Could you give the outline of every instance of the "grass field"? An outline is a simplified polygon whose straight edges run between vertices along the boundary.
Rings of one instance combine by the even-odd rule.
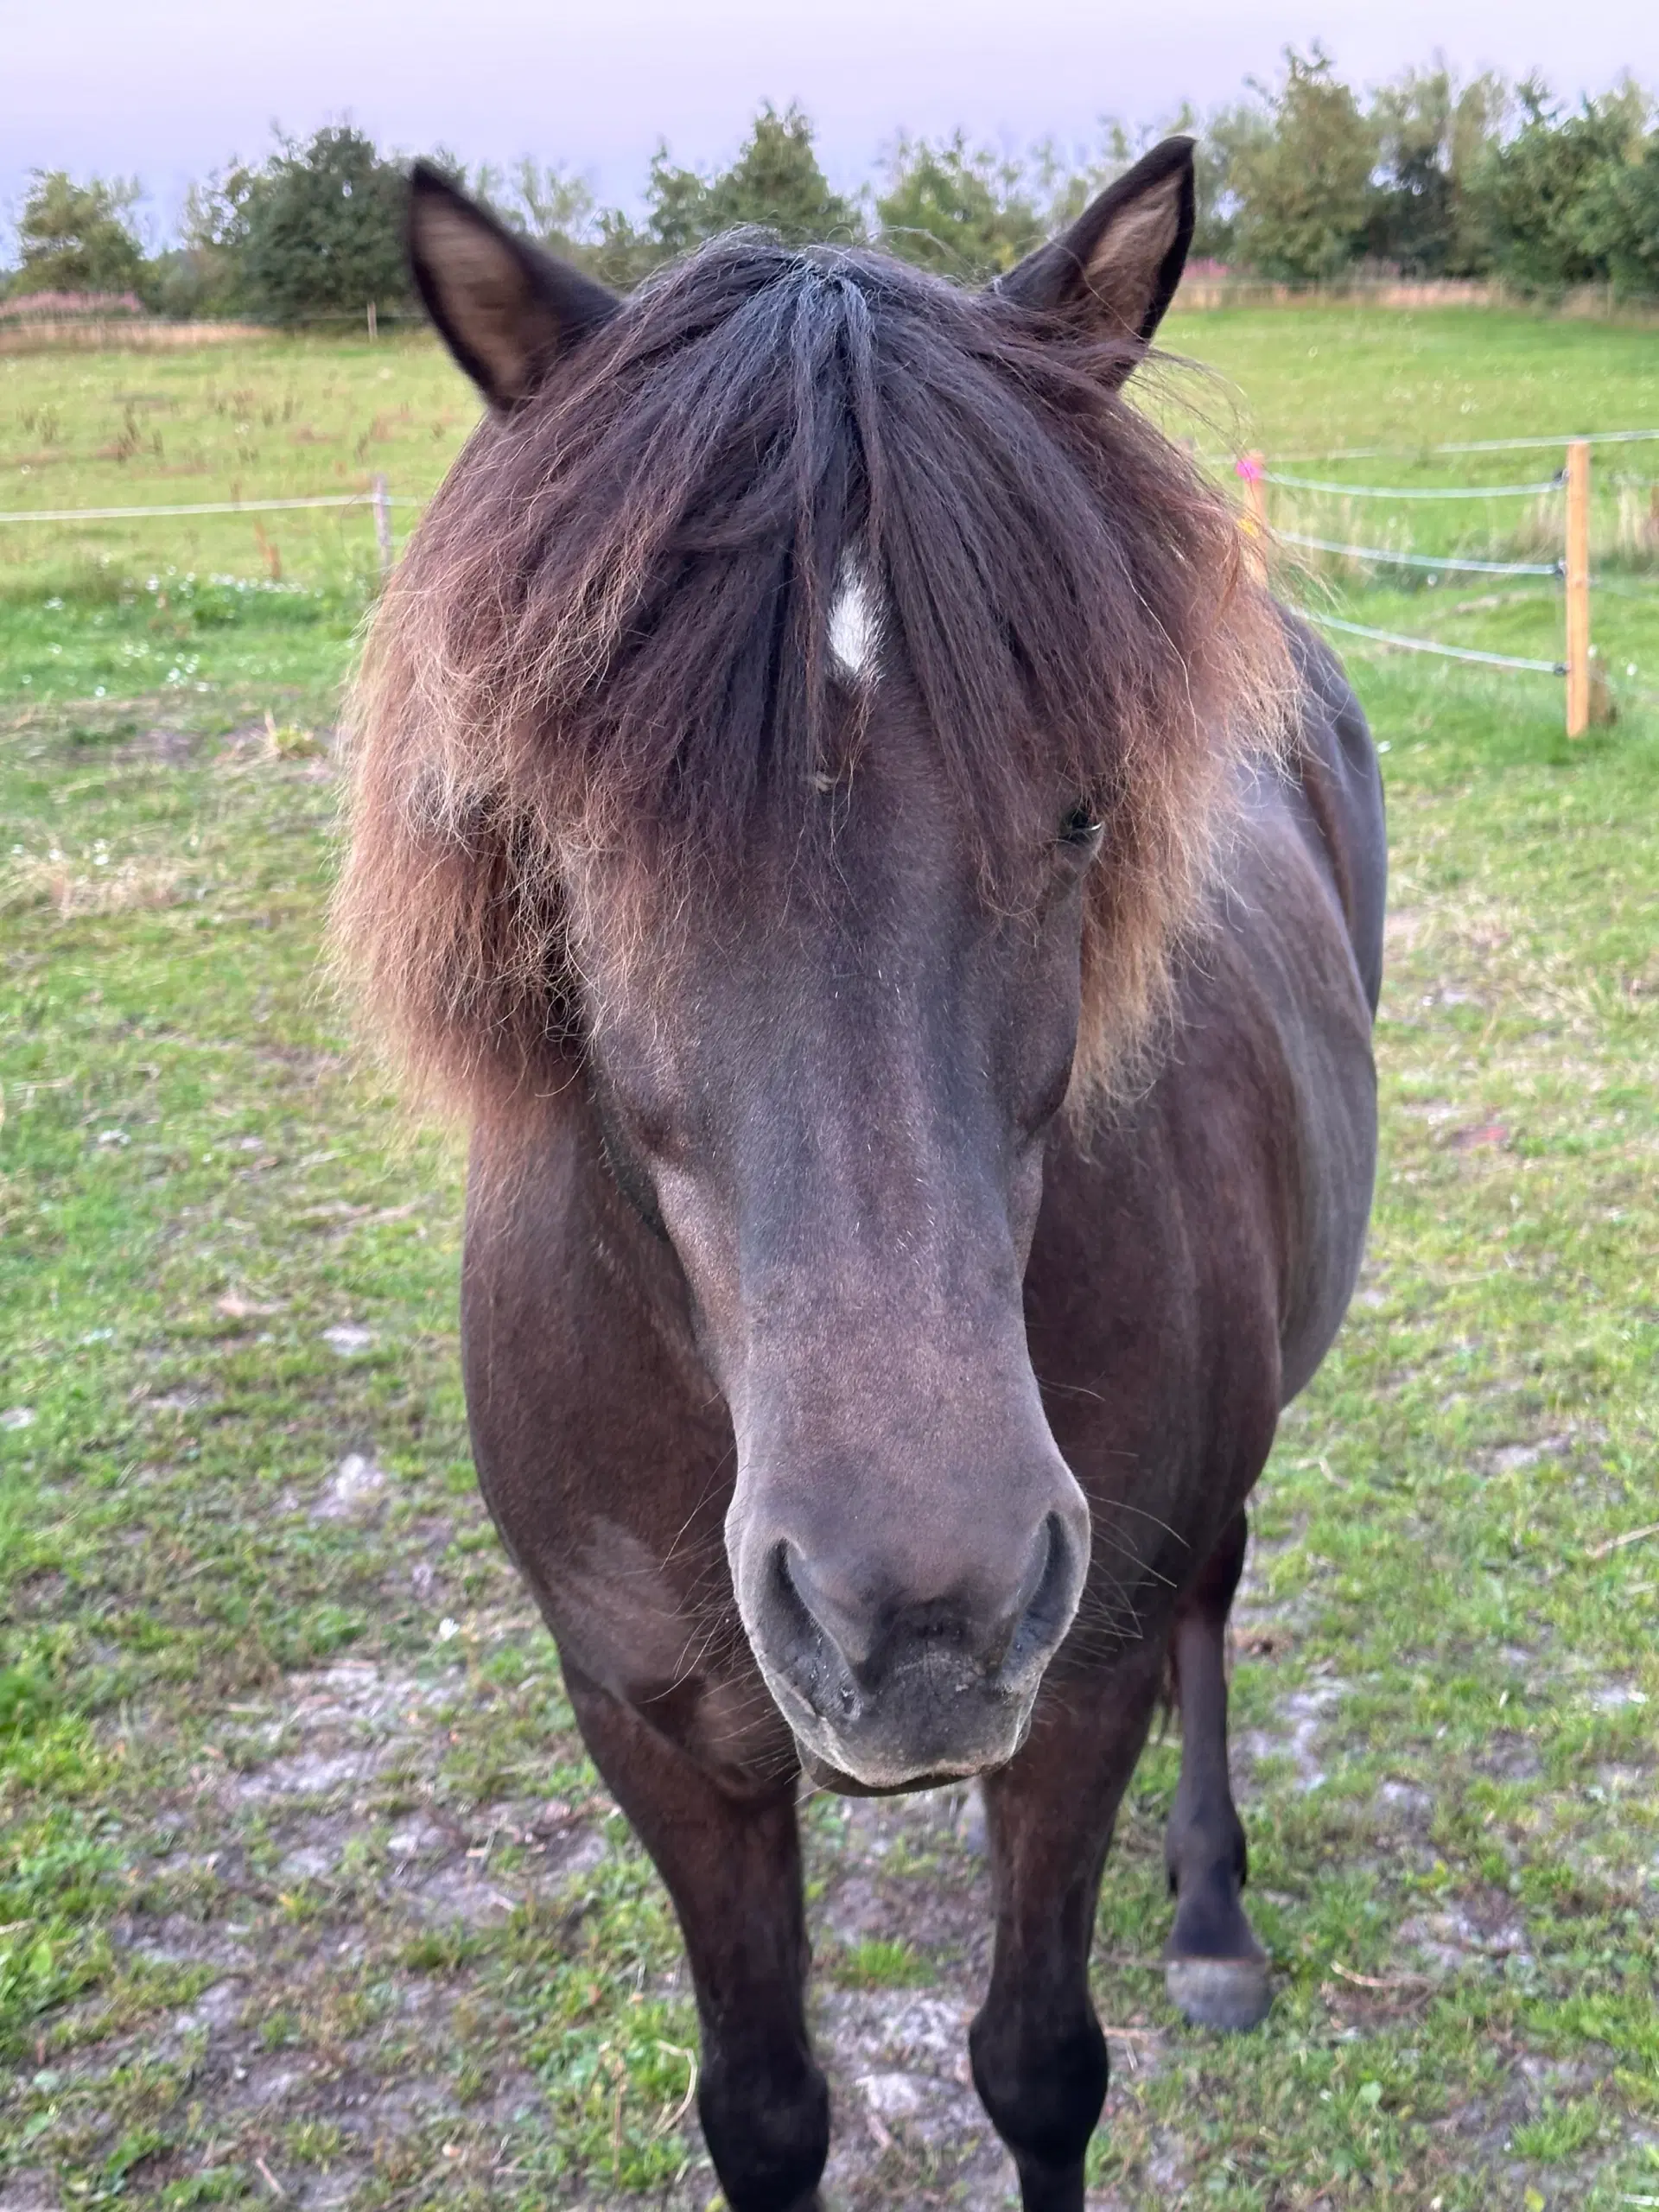
[[[77,527],[0,528],[0,2209],[110,2202],[708,2208],[715,2185],[689,2117],[693,2017],[661,1893],[579,1751],[549,1643],[502,1559],[471,1484],[454,1348],[460,1162],[447,1141],[410,1131],[350,1047],[315,969],[337,791],[329,730],[373,555],[366,517]],[[1254,1910],[1281,1988],[1265,2029],[1230,2042],[1186,2031],[1163,2001],[1160,1839],[1177,1749],[1147,1752],[1106,1879],[1096,1979],[1115,2063],[1093,2206],[1599,2209],[1659,2201],[1659,1484],[1656,1484],[1659,854],[1659,586],[1631,556],[1596,615],[1634,677],[1618,724],[1569,747],[1554,682],[1364,654],[1351,664],[1387,752],[1395,874],[1380,1053],[1386,1141],[1370,1260],[1339,1349],[1289,1418],[1261,1494],[1235,1686],[1238,1783],[1252,1847]],[[431,490],[472,414],[461,384],[429,348],[408,341],[175,357],[24,357],[0,366],[0,507],[358,489],[375,468],[412,499]],[[963,2031],[986,1968],[987,1884],[953,1796],[809,1807],[818,2031],[836,2085],[838,2212],[1007,2202],[1007,2171],[966,2084]],[[1192,317],[1174,336],[1240,386],[1269,452],[1659,423],[1652,335],[1514,316],[1321,312]],[[1525,652],[1557,617],[1549,600],[1451,613],[1429,587],[1389,594],[1338,583],[1355,618]],[[154,447],[112,456],[130,414]]]
[[[1492,310],[1395,314],[1335,307],[1301,311],[1229,310],[1172,319],[1168,349],[1211,372],[1166,380],[1171,420],[1224,470],[1229,454],[1258,445],[1274,466],[1327,481],[1417,487],[1546,481],[1560,466],[1560,452],[1438,456],[1420,450],[1439,442],[1659,427],[1659,353],[1652,332]],[[0,360],[0,512],[359,494],[384,473],[406,530],[453,458],[476,414],[469,388],[427,340],[404,337],[376,344],[286,340],[168,354],[18,355]],[[0,525],[0,696],[122,697],[139,687],[178,690],[258,672],[264,645],[245,642],[278,621],[311,633],[308,675],[330,676],[339,637],[360,612],[374,572],[374,532],[364,505],[266,514]],[[1545,660],[1561,652],[1560,592],[1548,579],[1504,580],[1385,569],[1297,552],[1285,563],[1288,587],[1312,605],[1381,627]],[[1602,448],[1595,463],[1596,641],[1616,694],[1643,705],[1659,698],[1659,442]],[[1343,543],[1497,558],[1554,559],[1560,549],[1560,498],[1406,502],[1274,490],[1274,515],[1282,527]],[[232,614],[217,576],[262,598],[252,627]],[[1306,457],[1351,446],[1395,448],[1389,458],[1324,464]]]

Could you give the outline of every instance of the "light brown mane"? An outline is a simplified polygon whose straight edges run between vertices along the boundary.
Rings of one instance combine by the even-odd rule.
[[[1283,636],[1268,596],[1247,569],[1233,513],[1189,459],[1117,393],[1128,354],[993,296],[970,296],[878,256],[821,249],[797,253],[741,234],[706,249],[638,293],[524,409],[475,434],[426,515],[375,616],[352,709],[355,755],[351,849],[334,909],[335,946],[371,1019],[418,1079],[464,1107],[562,1082],[593,1018],[574,947],[624,918],[590,912],[591,858],[603,852],[658,888],[739,866],[752,839],[808,834],[812,779],[841,768],[849,717],[836,711],[828,614],[849,548],[878,584],[881,662],[912,685],[995,880],[1000,838],[1036,789],[1062,783],[1099,811],[1106,837],[1090,885],[1076,1098],[1121,1089],[1167,999],[1172,956],[1200,907],[1244,760],[1278,744],[1288,683]]]

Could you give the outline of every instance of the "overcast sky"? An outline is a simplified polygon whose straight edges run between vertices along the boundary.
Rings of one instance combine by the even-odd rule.
[[[262,153],[274,122],[296,135],[347,114],[385,144],[414,152],[442,143],[471,163],[529,152],[590,173],[604,197],[632,200],[659,136],[680,160],[702,164],[729,156],[760,100],[801,101],[813,118],[833,182],[856,184],[897,131],[939,132],[961,123],[979,137],[1015,146],[1050,132],[1067,143],[1092,141],[1103,116],[1155,121],[1190,98],[1203,110],[1236,97],[1247,75],[1273,75],[1283,45],[1320,38],[1350,80],[1370,83],[1441,51],[1460,70],[1541,71],[1561,93],[1602,88],[1626,67],[1649,83],[1659,79],[1659,8],[1648,0],[838,0],[834,9],[788,0],[593,0],[580,7],[525,0],[0,0],[0,207],[12,210],[31,167],[138,175],[165,231],[189,181],[236,153]]]

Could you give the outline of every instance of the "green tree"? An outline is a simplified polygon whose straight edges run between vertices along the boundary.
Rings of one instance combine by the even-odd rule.
[[[1237,181],[1272,136],[1272,121],[1259,102],[1239,102],[1214,113],[1202,130],[1199,160],[1195,164],[1198,207],[1192,251],[1203,257],[1230,263],[1241,261],[1241,199]]]
[[[121,292],[138,289],[144,278],[144,254],[132,220],[132,210],[142,194],[137,180],[92,178],[79,184],[66,170],[35,170],[17,225],[21,265],[11,281],[13,292]]]
[[[597,213],[593,188],[587,180],[569,171],[563,164],[540,166],[529,156],[521,157],[511,171],[503,205],[508,220],[550,251],[578,263],[584,262],[594,245]]]
[[[1063,230],[1155,139],[1192,126],[1186,111],[1167,128],[1131,133],[1118,121],[1105,121],[1095,149],[1066,150],[1047,137],[1017,156],[1005,156],[970,144],[961,130],[938,142],[900,138],[889,157],[887,177],[874,203],[881,242],[896,255],[959,278],[984,279],[1010,267],[1046,238]]]
[[[817,160],[810,123],[796,105],[780,116],[769,102],[761,110],[734,163],[711,181],[705,205],[706,236],[745,225],[764,226],[790,246],[829,240],[846,242],[862,238],[862,226],[857,207],[832,190]]]
[[[588,264],[606,281],[626,288],[658,265],[734,227],[753,225],[772,231],[786,245],[861,238],[863,230],[857,206],[832,191],[817,157],[810,121],[797,105],[780,113],[769,103],[762,107],[733,165],[712,176],[673,163],[665,145],[659,145],[650,167],[645,222],[638,226],[619,210],[604,210],[596,219],[597,240],[588,251]]]
[[[715,182],[696,171],[673,164],[665,143],[659,143],[651,161],[646,192],[647,215],[642,236],[648,242],[645,250],[658,262],[686,253],[729,225],[721,223],[715,197]]]
[[[625,212],[615,208],[602,208],[595,217],[595,239],[581,257],[585,266],[601,281],[620,291],[630,290],[667,257],[647,226],[635,223]]]
[[[1362,247],[1372,201],[1376,139],[1351,90],[1336,76],[1330,58],[1316,47],[1307,58],[1287,49],[1285,81],[1274,93],[1259,92],[1262,108],[1234,114],[1228,139],[1228,183],[1237,201],[1235,232],[1238,252],[1248,264],[1264,276],[1294,283],[1308,283],[1336,276]]]
[[[243,260],[248,238],[250,207],[258,182],[257,172],[234,159],[226,167],[188,189],[178,243],[152,261],[147,275],[147,297],[164,314],[182,319],[235,315],[245,307]]]
[[[881,242],[893,255],[950,276],[982,280],[1012,267],[1043,238],[1043,217],[1022,164],[1000,159],[988,149],[970,148],[962,131],[939,144],[901,138],[891,157],[886,187],[874,201]]]
[[[1488,149],[1497,143],[1512,99],[1503,81],[1488,73],[1459,88],[1447,69],[1442,64],[1429,71],[1411,71],[1376,94],[1370,115],[1377,147],[1378,177],[1366,238],[1368,252],[1412,273],[1429,276],[1479,275],[1491,266],[1491,248],[1471,198],[1471,183]]]
[[[1489,149],[1476,180],[1476,193],[1499,269],[1524,289],[1554,295],[1574,285],[1607,281],[1618,271],[1639,277],[1643,266],[1652,267],[1652,244],[1641,234],[1650,207],[1642,175],[1647,163],[1649,101],[1630,80],[1563,116],[1542,83],[1532,79],[1518,89],[1524,121],[1510,139]]]
[[[1579,225],[1585,244],[1605,269],[1607,280],[1624,296],[1659,298],[1659,131],[1630,149],[1624,160],[1604,165],[1586,192]]]
[[[380,156],[372,139],[346,124],[323,127],[304,145],[286,138],[255,178],[246,196],[245,238],[239,251],[241,285],[251,310],[283,325],[293,325],[317,316],[361,313],[369,302],[393,309],[405,304],[409,291],[402,237],[406,184],[401,165]]]

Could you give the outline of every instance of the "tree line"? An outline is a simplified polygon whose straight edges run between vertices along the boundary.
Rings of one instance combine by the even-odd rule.
[[[602,205],[580,175],[526,157],[510,168],[472,170],[440,151],[437,161],[515,228],[620,289],[723,229],[759,223],[791,244],[825,239],[878,244],[909,260],[969,282],[994,276],[1060,226],[1164,130],[1186,129],[1198,140],[1198,256],[1231,271],[1300,285],[1376,272],[1417,277],[1495,277],[1538,296],[1601,283],[1622,298],[1659,298],[1659,109],[1631,79],[1567,106],[1535,78],[1513,85],[1490,73],[1461,82],[1444,66],[1412,71],[1362,96],[1319,49],[1287,53],[1281,77],[1208,118],[1185,109],[1154,130],[1108,125],[1088,154],[1067,156],[1050,142],[1014,157],[952,137],[899,139],[879,176],[849,196],[830,187],[803,111],[763,107],[733,162],[715,173],[681,167],[659,146],[637,213]],[[138,183],[35,171],[17,226],[17,264],[5,281],[9,294],[130,293],[153,311],[181,317],[238,315],[282,325],[410,308],[401,244],[404,163],[347,123],[300,141],[282,137],[262,163],[233,162],[189,192],[177,241],[146,252],[137,225]]]

